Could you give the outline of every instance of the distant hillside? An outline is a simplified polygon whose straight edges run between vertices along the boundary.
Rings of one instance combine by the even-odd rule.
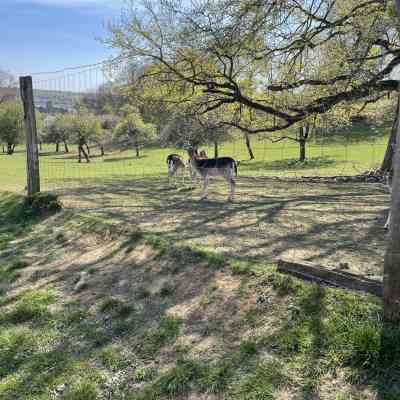
[[[90,96],[90,94],[76,93],[77,92],[54,90],[38,90],[34,90],[34,99],[36,108],[43,112],[69,112],[73,110],[76,103],[84,96]],[[14,100],[19,98],[19,88],[0,88],[0,100]]]
[[[9,100],[13,100],[17,98],[17,88],[4,88],[0,87],[0,101]]]
[[[55,112],[60,111],[69,112],[73,110],[75,105],[85,94],[67,91],[34,90],[35,106],[39,109],[44,112]]]

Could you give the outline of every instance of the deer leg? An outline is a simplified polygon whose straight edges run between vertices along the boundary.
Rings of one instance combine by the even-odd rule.
[[[187,179],[187,174],[185,166],[183,165],[181,168],[182,179],[183,185],[184,187],[186,184]]]
[[[175,179],[174,178],[175,173],[173,169],[172,169],[168,171],[168,182],[170,186],[173,186],[174,184]]]
[[[201,199],[206,199],[208,195],[208,190],[209,180],[208,176],[205,176],[204,179],[203,193]]]
[[[236,183],[233,177],[233,171],[229,169],[230,170],[226,170],[226,171],[223,175],[224,178],[227,183],[229,184],[230,188],[230,193],[228,199],[228,201],[233,201],[234,199],[235,193],[235,189]]]
[[[234,201],[235,193],[236,182],[235,181],[233,178],[230,178],[230,182],[229,180],[230,186],[230,195],[228,200],[230,201]]]
[[[389,229],[390,225],[391,215],[391,211],[389,211],[388,217],[386,222],[384,226],[385,231],[386,230]]]

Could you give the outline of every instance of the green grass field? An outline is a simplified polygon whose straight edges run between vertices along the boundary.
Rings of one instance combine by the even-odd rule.
[[[386,147],[389,128],[375,128],[361,125],[328,140],[310,141],[307,148],[307,162],[300,164],[296,162],[299,152],[297,144],[291,141],[272,143],[263,137],[253,137],[252,142],[256,159],[248,162],[248,154],[243,140],[221,144],[220,155],[227,155],[241,161],[239,176],[251,177],[256,176],[353,175],[375,167],[381,163]],[[166,158],[168,154],[177,152],[187,157],[183,151],[169,148],[144,148],[140,159],[135,158],[133,150],[112,152],[103,157],[98,157],[98,149],[92,148],[93,158],[90,164],[77,164],[76,148],[71,145],[72,154],[54,153],[54,145],[45,145],[40,158],[41,181],[44,190],[53,190],[69,187],[84,186],[87,182],[124,179],[166,175]],[[25,186],[25,151],[20,147],[15,155],[11,156],[0,154],[1,189],[11,191],[22,191]],[[212,148],[205,148],[211,158],[213,154]]]

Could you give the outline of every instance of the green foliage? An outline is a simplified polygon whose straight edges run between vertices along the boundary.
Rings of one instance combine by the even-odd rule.
[[[104,132],[101,126],[101,122],[100,118],[92,114],[84,112],[79,112],[81,113],[71,115],[71,128],[75,142],[78,142],[79,138],[83,138],[87,142],[94,141],[101,136]]]
[[[284,296],[290,293],[293,293],[296,289],[296,284],[293,278],[289,276],[285,275],[278,274],[272,278],[272,285],[277,292],[279,296]]]
[[[174,367],[159,377],[156,382],[154,386],[160,394],[170,396],[176,396],[182,394],[186,392],[190,389],[192,383],[195,379],[201,372],[201,368],[199,363],[193,360],[178,359],[175,367]]]
[[[59,200],[57,195],[51,193],[39,192],[39,193],[26,197],[24,201],[23,207],[23,211],[25,215],[32,216],[39,216],[46,215],[58,212],[62,209],[62,205]]]
[[[13,310],[6,314],[5,319],[13,323],[22,323],[34,320],[38,321],[49,314],[48,306],[54,303],[56,299],[54,292],[51,290],[30,290],[32,291],[27,291],[20,296]]]
[[[138,110],[131,106],[126,106],[123,110],[123,116],[121,121],[115,126],[114,131],[114,140],[119,141],[126,139],[130,141],[132,145],[138,148],[151,141],[155,136],[155,127],[150,123],[145,122],[142,117]]]
[[[198,384],[201,389],[206,392],[216,394],[222,392],[226,389],[230,379],[233,377],[236,366],[234,360],[228,358],[219,361],[211,363],[205,367],[203,369],[200,375]]]
[[[247,357],[248,356],[252,356],[256,354],[257,352],[257,342],[256,342],[252,340],[246,340],[240,343],[240,352],[243,356]]]
[[[177,337],[179,333],[182,323],[182,319],[178,317],[170,316],[163,316],[160,321],[159,327],[150,331],[144,339],[143,350],[145,354],[152,354],[158,351],[162,347]]]
[[[101,350],[99,357],[103,365],[110,370],[115,371],[126,368],[130,364],[125,358],[122,353],[120,348],[114,345],[109,345]]]
[[[36,342],[31,330],[25,327],[11,327],[7,329],[2,329],[0,336],[0,351],[1,355],[0,360],[0,379],[16,369],[24,362],[23,354],[30,355],[36,348]]]
[[[143,106],[158,117],[175,113],[178,106],[184,110],[182,119],[219,113],[215,120],[254,131],[268,132],[285,128],[285,135],[293,136],[288,125],[298,130],[299,123],[314,124],[318,127],[348,124],[363,106],[361,99],[370,100],[369,107],[381,92],[385,93],[388,86],[383,87],[382,80],[389,76],[396,64],[385,61],[384,52],[394,53],[398,45],[398,35],[387,41],[381,39],[397,32],[398,22],[393,9],[393,2],[380,3],[339,0],[329,7],[322,1],[317,5],[306,2],[284,3],[261,4],[247,1],[195,2],[188,3],[183,15],[174,2],[138,2],[137,11],[131,13],[124,21],[110,26],[110,36],[106,42],[122,54],[130,54],[133,67],[128,92],[132,98],[140,99]],[[204,140],[183,127],[180,133],[165,136],[183,143],[180,139],[200,143]],[[393,83],[389,90],[395,90],[397,86]],[[318,26],[321,21],[329,22]]]
[[[72,122],[72,118],[70,114],[59,114],[55,116],[46,116],[43,120],[42,127],[42,141],[48,143],[52,143],[67,142],[72,138],[73,134]]]
[[[44,137],[43,139],[49,143],[66,142],[78,143],[79,138],[83,138],[86,142],[95,141],[93,142],[101,141],[106,132],[102,128],[102,121],[99,117],[84,110],[81,110],[77,113],[63,114],[59,114],[55,116],[47,116],[43,124]]]
[[[155,378],[156,374],[156,370],[153,368],[146,367],[142,367],[137,369],[134,374],[134,380],[137,382],[147,382],[151,381]]]
[[[0,104],[0,142],[9,144],[10,145],[15,145],[21,143],[23,140],[23,132],[24,134],[23,125],[24,127],[23,118],[23,112],[21,104],[18,102],[8,101]]]
[[[0,283],[3,283],[10,284],[14,282],[20,278],[21,274],[19,271],[29,266],[29,263],[25,260],[17,259],[12,262],[8,263],[4,263],[0,264]]]

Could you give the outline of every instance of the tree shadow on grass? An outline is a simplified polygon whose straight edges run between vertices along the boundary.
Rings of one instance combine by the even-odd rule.
[[[183,243],[206,248],[217,248],[225,254],[237,257],[272,262],[276,257],[289,255],[301,260],[307,260],[336,266],[342,262],[348,262],[352,272],[369,275],[380,275],[385,241],[385,233],[382,228],[386,213],[385,207],[390,197],[377,185],[367,184],[308,184],[292,182],[279,182],[265,178],[239,178],[237,190],[238,196],[234,203],[227,203],[227,186],[224,182],[221,191],[218,182],[211,185],[211,191],[208,200],[200,201],[201,187],[189,192],[167,188],[167,179],[151,178],[116,180],[103,180],[101,185],[96,184],[76,189],[67,189],[59,192],[65,199],[67,206],[79,209],[90,215],[106,220],[141,227],[145,230],[161,233],[175,240],[179,239]]]
[[[288,159],[269,161],[244,161],[240,163],[239,168],[244,167],[248,171],[257,171],[261,170],[270,171],[277,171],[281,172],[285,170],[293,171],[307,169],[315,169],[327,167],[331,166],[337,163],[337,161],[333,159],[326,157],[314,157],[306,159],[304,162],[301,162],[297,159]]]
[[[264,339],[270,349],[295,364],[301,375],[300,398],[305,400],[320,398],[319,387],[325,383],[335,380],[335,390],[347,388],[341,383],[346,383],[362,390],[368,387],[378,394],[378,400],[388,400],[400,398],[400,330],[398,326],[385,327],[382,321],[382,303],[374,297],[328,288],[314,284],[301,284],[293,287],[292,300],[286,319],[282,320],[279,330]],[[338,380],[338,367],[345,373]],[[346,398],[355,394],[350,392],[340,394]]]
[[[35,291],[45,290],[49,286],[57,287],[61,302],[55,322],[37,321],[47,327],[60,326],[63,346],[51,349],[44,355],[29,351],[22,357],[17,346],[11,356],[23,360],[10,371],[10,375],[23,371],[29,379],[21,379],[8,395],[16,398],[27,390],[30,377],[41,369],[40,379],[46,386],[34,379],[36,394],[53,389],[55,383],[65,382],[69,385],[83,372],[74,370],[69,366],[85,360],[98,365],[100,351],[119,342],[126,350],[129,362],[150,362],[162,354],[170,365],[179,355],[177,326],[183,325],[180,332],[192,339],[191,346],[201,345],[205,341],[223,343],[222,358],[231,360],[247,330],[243,325],[243,316],[248,310],[238,300],[233,276],[224,276],[221,289],[215,282],[223,272],[224,264],[221,260],[184,245],[195,239],[200,247],[210,237],[208,247],[215,251],[220,236],[240,247],[225,253],[243,260],[273,261],[271,246],[282,252],[295,245],[302,248],[315,245],[328,254],[350,245],[360,246],[353,234],[372,216],[362,209],[385,202],[373,185],[343,185],[297,186],[287,182],[271,185],[271,179],[247,179],[240,188],[248,193],[235,204],[228,204],[213,190],[211,200],[203,202],[176,191],[169,196],[157,190],[166,181],[154,178],[116,182],[111,180],[102,184],[69,191],[68,195],[88,202],[70,222],[68,213],[55,216],[47,226],[36,227],[34,234],[23,230],[18,237],[18,249],[24,254],[36,254],[37,259],[28,281],[34,272],[51,267],[57,271],[49,275],[36,274]],[[385,357],[392,357],[381,364],[381,381],[376,380],[376,368],[364,363],[376,360],[374,354],[375,336],[368,323],[380,320],[375,308],[361,297],[354,298],[354,309],[348,306],[348,299],[323,287],[306,285],[296,295],[287,317],[273,323],[278,331],[265,340],[266,347],[291,362],[296,361],[303,379],[300,384],[300,398],[307,400],[316,395],[320,382],[343,355],[351,362],[352,378],[356,384],[362,379],[378,388],[382,394],[381,400],[387,400],[398,382],[397,372],[385,372],[392,386],[384,386],[385,369],[397,367],[398,358],[389,354],[396,341],[390,340]],[[73,239],[58,237],[51,227],[68,227],[69,222],[80,225],[72,233]],[[379,220],[363,228],[361,239],[369,243],[378,232]],[[17,294],[1,304],[11,307],[21,298],[18,289],[25,290],[24,277],[12,285]],[[74,288],[82,272],[89,274],[88,285],[79,291]],[[350,207],[342,219],[336,219],[338,211],[334,206],[342,203]],[[151,222],[150,237],[145,238],[139,229],[142,222]],[[43,259],[53,255],[63,257],[62,268],[57,268],[57,258],[42,264]],[[297,230],[286,222],[295,220],[304,225]],[[169,319],[175,313],[184,313],[185,320]],[[350,230],[346,220],[355,215],[355,225]],[[13,250],[12,240],[6,240],[4,251]],[[165,320],[174,330],[158,329]],[[97,233],[106,239],[97,243],[91,237]],[[255,257],[251,251],[258,247],[263,252]],[[239,367],[251,368],[250,356],[248,360]],[[67,305],[67,299],[79,302],[79,306]],[[373,247],[367,257],[375,256]],[[11,199],[3,204],[9,208]],[[325,213],[329,218],[320,218]]]
[[[66,154],[71,154],[64,151],[57,151],[59,152],[53,151],[48,151],[46,152],[39,152],[39,156],[42,157],[59,156]]]
[[[97,243],[85,242],[88,237],[92,238],[96,231],[96,224],[89,220],[81,221],[74,222],[82,223],[68,242],[40,224],[35,229],[34,238],[31,232],[25,232],[19,236],[19,247],[23,254],[30,254],[32,265],[21,278],[10,286],[10,293],[0,305],[3,313],[0,322],[5,338],[0,337],[0,350],[9,334],[11,343],[7,348],[7,357],[11,361],[0,370],[2,380],[16,375],[20,378],[9,384],[5,391],[0,387],[0,397],[19,398],[42,394],[57,389],[61,382],[67,391],[76,380],[95,379],[93,368],[86,374],[84,365],[96,361],[97,371],[104,371],[101,354],[110,344],[123,343],[126,348],[124,365],[136,367],[138,359],[145,365],[158,357],[161,350],[168,355],[169,362],[179,357],[179,347],[174,347],[182,328],[183,319],[167,314],[167,310],[194,302],[204,294],[221,267],[217,261],[198,251],[176,248],[170,243],[164,243],[161,238],[151,238],[152,252],[147,254],[142,234],[138,232],[120,236],[118,241]],[[27,282],[35,295],[56,287],[60,304],[54,309],[48,309],[37,299],[24,300]],[[68,258],[64,257],[62,268],[58,268],[57,258],[43,265],[40,260],[63,249],[69,253]],[[222,325],[225,316],[221,310],[232,307],[232,301],[225,300],[225,305],[220,305],[218,313],[210,323]],[[68,214],[55,216],[51,223],[52,227],[68,227]],[[77,278],[83,273],[89,274],[88,284],[80,289],[76,289]],[[36,279],[30,280],[34,272],[47,271],[50,265],[56,271],[51,274],[36,274]],[[103,238],[106,234],[107,227],[99,221],[98,232]],[[198,328],[199,321],[188,321],[185,329]],[[202,336],[223,336],[223,332],[207,333],[204,327]],[[204,306],[198,303],[196,316],[204,312]],[[12,248],[12,242],[7,242],[5,250]],[[204,317],[202,324],[208,325],[208,317]]]
[[[108,163],[124,161],[131,161],[140,160],[148,157],[148,155],[141,155],[138,157],[135,156],[137,155],[133,155],[130,157],[119,157],[105,158],[104,161]]]

